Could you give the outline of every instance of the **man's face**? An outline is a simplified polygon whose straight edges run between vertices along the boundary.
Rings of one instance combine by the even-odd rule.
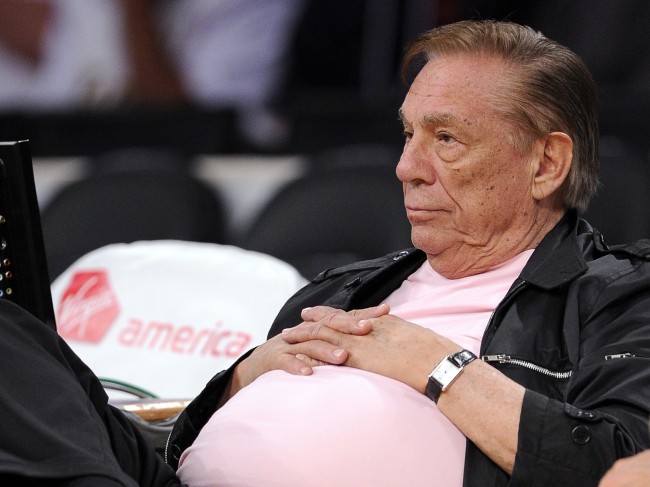
[[[402,181],[407,215],[412,226],[413,244],[427,253],[434,268],[448,277],[458,277],[484,271],[479,267],[499,264],[524,249],[536,216],[535,201],[531,195],[531,183],[534,175],[532,150],[524,154],[512,145],[512,129],[495,110],[495,93],[503,91],[504,65],[498,58],[467,56],[441,57],[428,62],[412,84],[401,109],[406,141],[397,169],[397,176]]]

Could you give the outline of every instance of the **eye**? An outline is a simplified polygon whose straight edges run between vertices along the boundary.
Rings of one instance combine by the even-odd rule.
[[[402,133],[405,139],[405,142],[407,142],[411,139],[413,134],[409,131],[408,130],[404,130]]]
[[[453,136],[448,133],[444,132],[442,132],[437,135],[438,140],[444,143],[449,143],[456,142],[456,140]]]

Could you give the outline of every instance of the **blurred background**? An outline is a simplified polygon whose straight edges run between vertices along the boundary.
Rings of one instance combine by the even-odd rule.
[[[650,236],[648,181],[650,81],[650,3],[640,0],[332,0],[4,0],[0,1],[0,140],[30,139],[51,280],[84,253],[108,243],[169,238],[230,244],[269,253],[291,263],[307,278],[326,267],[408,246],[408,227],[400,202],[400,189],[393,172],[403,143],[397,113],[405,92],[399,76],[400,57],[408,40],[431,27],[463,19],[508,19],[529,25],[576,51],[589,66],[600,88],[602,188],[589,209],[588,219],[613,243]]]

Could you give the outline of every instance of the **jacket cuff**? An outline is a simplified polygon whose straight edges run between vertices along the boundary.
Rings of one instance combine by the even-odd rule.
[[[173,469],[177,469],[181,455],[195,440],[199,433],[217,409],[217,405],[225,392],[226,387],[230,382],[235,368],[239,363],[250,355],[254,349],[251,349],[243,355],[227,369],[216,374],[207,384],[203,390],[185,409],[179,416],[169,437],[164,459]]]
[[[617,427],[615,423],[606,421],[603,415],[597,412],[584,410],[549,398],[532,390],[526,390],[521,413],[518,438],[518,447],[510,485],[533,486],[564,485],[596,486],[606,470],[616,459]]]

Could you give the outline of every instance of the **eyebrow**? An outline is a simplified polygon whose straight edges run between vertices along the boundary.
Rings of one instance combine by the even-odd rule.
[[[461,124],[461,119],[457,115],[450,113],[446,112],[437,113],[429,114],[423,116],[422,121],[422,125],[454,124]],[[405,126],[407,123],[406,118],[401,107],[398,111],[398,117],[402,122]]]

